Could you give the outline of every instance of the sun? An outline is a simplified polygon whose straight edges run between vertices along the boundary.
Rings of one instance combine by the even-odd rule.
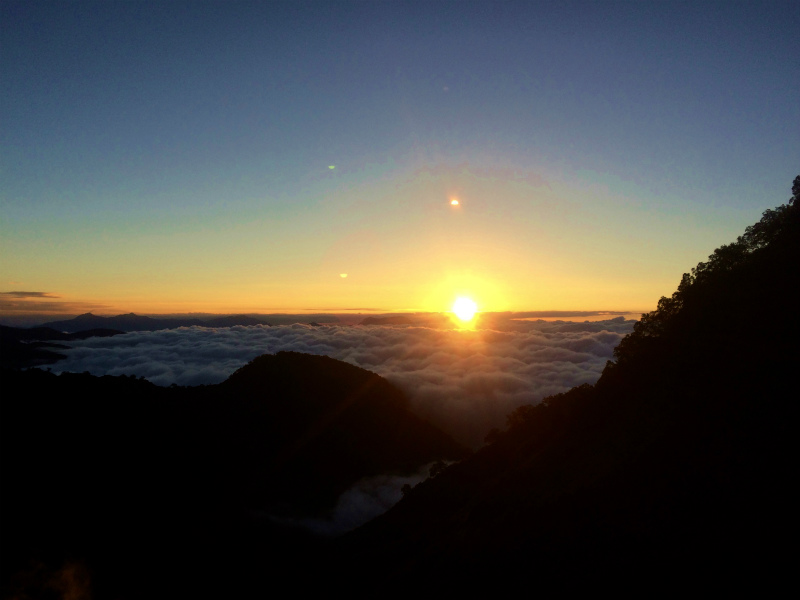
[[[471,321],[477,311],[477,304],[472,300],[465,297],[458,297],[452,307],[452,311],[461,321]]]

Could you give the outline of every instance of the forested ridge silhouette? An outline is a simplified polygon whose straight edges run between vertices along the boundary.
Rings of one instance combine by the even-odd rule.
[[[708,259],[684,276],[676,292],[643,318],[619,345],[596,385],[583,385],[512,412],[505,432],[493,431],[482,450],[414,488],[394,509],[346,536],[340,543],[381,582],[399,586],[413,582],[450,588],[480,584],[495,586],[529,582],[579,586],[594,581],[634,582],[652,586],[703,581],[722,586],[751,582],[765,588],[789,577],[793,558],[786,545],[793,509],[798,346],[797,291],[800,287],[800,181],[796,177],[789,203],[768,211],[735,242],[718,248]]]

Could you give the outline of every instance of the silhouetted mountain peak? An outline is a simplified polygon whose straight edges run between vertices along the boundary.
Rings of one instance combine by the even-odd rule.
[[[388,385],[387,381],[375,373],[343,361],[337,360],[324,355],[315,355],[292,351],[281,351],[274,354],[265,354],[257,357],[233,373],[222,385],[238,385],[244,382],[262,385],[274,385],[278,380],[306,387],[311,386],[336,385],[340,382],[355,386]],[[314,378],[307,377],[310,371],[314,372]]]

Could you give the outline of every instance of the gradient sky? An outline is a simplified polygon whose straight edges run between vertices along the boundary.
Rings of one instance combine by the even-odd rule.
[[[7,310],[59,309],[68,312],[257,312],[318,310],[447,310],[459,293],[473,297],[482,310],[652,310],[660,296],[673,293],[683,273],[759,219],[762,211],[788,201],[792,179],[800,173],[800,2],[520,2],[10,2],[0,1],[0,287]]]

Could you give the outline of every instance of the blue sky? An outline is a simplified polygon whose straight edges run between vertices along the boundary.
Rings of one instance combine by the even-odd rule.
[[[0,3],[0,291],[31,290],[57,295],[67,311],[90,305],[109,312],[202,310],[237,311],[367,306],[388,310],[446,310],[452,294],[471,294],[484,309],[652,309],[660,295],[672,293],[682,273],[743,231],[764,210],[786,201],[800,163],[800,58],[795,32],[800,28],[800,6],[795,2],[264,2],[6,2]],[[446,206],[451,195],[463,199],[459,215]]]

